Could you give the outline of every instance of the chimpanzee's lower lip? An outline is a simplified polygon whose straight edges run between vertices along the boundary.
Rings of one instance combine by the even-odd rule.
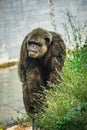
[[[37,51],[31,50],[28,51],[37,53]]]

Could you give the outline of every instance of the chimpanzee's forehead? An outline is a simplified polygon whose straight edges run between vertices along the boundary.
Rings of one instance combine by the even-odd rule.
[[[45,30],[37,30],[39,31],[36,30],[34,31],[32,31],[30,37],[35,38],[33,39],[38,38],[43,38],[47,36],[49,36],[49,32],[48,32]]]
[[[29,40],[29,43],[36,43],[38,44],[41,43],[37,40],[31,40],[33,39]]]
[[[43,41],[45,37],[45,36],[42,35],[42,36],[38,34],[34,35],[36,34],[32,34],[29,38],[28,41],[39,43]]]

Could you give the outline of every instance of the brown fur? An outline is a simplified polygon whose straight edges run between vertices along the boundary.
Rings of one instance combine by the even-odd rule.
[[[54,32],[50,32],[46,30],[39,28],[37,28],[28,34],[25,38],[22,44],[20,55],[20,58],[18,67],[18,71],[21,82],[22,80],[23,86],[23,98],[25,106],[25,108],[28,114],[33,114],[39,111],[41,108],[44,102],[45,98],[44,90],[42,86],[43,86],[46,88],[48,88],[48,81],[52,82],[53,83],[59,83],[56,77],[57,77],[58,73],[59,72],[61,71],[64,64],[64,60],[66,56],[66,48],[63,40],[60,35]],[[36,58],[29,57],[27,54],[27,44],[29,40],[39,41],[42,46],[42,47]],[[45,45],[47,49],[45,52],[43,49]],[[60,76],[59,77],[60,79]]]

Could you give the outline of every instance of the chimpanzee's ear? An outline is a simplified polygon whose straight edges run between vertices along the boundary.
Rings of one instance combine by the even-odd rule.
[[[46,37],[44,38],[47,44],[47,45],[51,45],[50,44],[52,41],[52,35],[49,31],[48,36],[44,36]]]

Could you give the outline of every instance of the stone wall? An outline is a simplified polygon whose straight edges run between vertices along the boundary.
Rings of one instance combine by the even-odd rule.
[[[41,27],[46,29],[51,30],[53,29],[50,21],[49,8],[48,0],[0,0],[0,64],[6,62],[20,58],[19,57],[19,50],[22,42],[26,34],[32,30],[33,29],[37,27]],[[74,0],[74,3],[73,0],[66,0],[66,4],[65,2],[64,4],[65,0],[55,0],[54,4],[55,10],[55,15],[57,27],[57,31],[62,34],[63,34],[62,25],[64,17],[60,14],[60,9],[72,8],[69,5],[71,4],[72,7],[76,6],[76,8],[78,7],[78,3],[77,2],[77,7],[75,3],[78,0]],[[81,2],[83,1],[81,0],[80,0]],[[75,8],[74,11],[75,13]],[[82,0],[84,1],[86,0]]]

